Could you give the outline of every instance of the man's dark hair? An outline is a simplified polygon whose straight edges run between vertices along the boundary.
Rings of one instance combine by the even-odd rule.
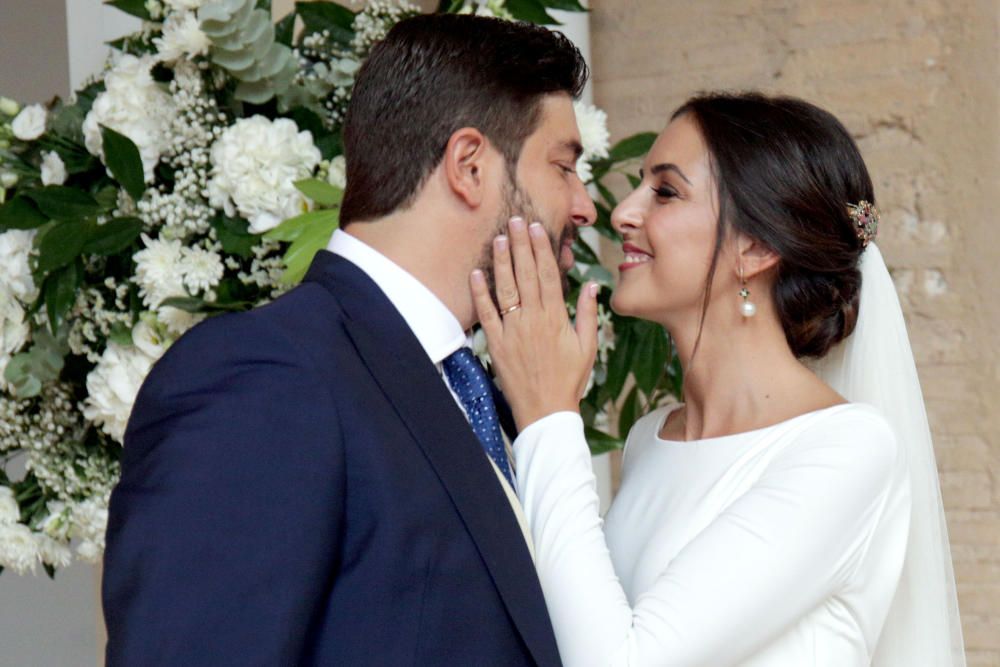
[[[579,51],[564,35],[531,24],[470,15],[432,14],[413,17],[399,22],[373,50],[358,74],[344,124],[347,186],[341,207],[341,224],[377,219],[411,204],[421,185],[441,160],[450,136],[463,126],[479,129],[503,155],[512,174],[524,141],[537,127],[542,96],[563,92],[577,98],[584,87],[589,71]]]

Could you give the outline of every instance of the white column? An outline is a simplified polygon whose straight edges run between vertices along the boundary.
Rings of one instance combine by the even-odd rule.
[[[76,90],[82,87],[87,78],[101,71],[110,51],[106,43],[139,30],[141,26],[141,21],[115,8],[103,4],[101,0],[66,0],[66,9],[69,61],[69,75],[71,90]]]

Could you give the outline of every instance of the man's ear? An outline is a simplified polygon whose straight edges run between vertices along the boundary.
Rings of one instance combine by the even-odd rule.
[[[465,127],[454,132],[447,143],[442,162],[444,173],[451,191],[469,207],[474,209],[480,206],[486,193],[488,153],[489,141],[477,128]]]
[[[774,250],[757,240],[743,234],[739,234],[737,240],[737,247],[739,267],[742,267],[743,276],[748,280],[771,269],[777,265],[780,258]]]

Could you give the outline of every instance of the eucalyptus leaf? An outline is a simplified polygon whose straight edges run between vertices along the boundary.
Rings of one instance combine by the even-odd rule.
[[[145,190],[144,171],[139,150],[133,141],[126,136],[108,127],[101,125],[105,163],[110,171],[134,201],[140,201]]]
[[[32,201],[23,195],[18,194],[0,207],[0,232],[16,229],[34,229],[48,222],[48,217],[42,213]]]
[[[77,220],[98,215],[101,211],[101,206],[91,195],[79,189],[71,187],[52,185],[24,192],[23,195],[34,201],[42,213],[52,219],[59,220]]]
[[[300,192],[320,206],[329,207],[339,205],[343,197],[343,190],[319,179],[304,179],[295,182],[294,185]]]

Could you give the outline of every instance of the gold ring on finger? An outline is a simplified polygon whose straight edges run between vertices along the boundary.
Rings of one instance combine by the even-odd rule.
[[[517,310],[521,307],[521,303],[515,303],[515,304],[507,308],[500,311],[500,316],[505,316]]]

